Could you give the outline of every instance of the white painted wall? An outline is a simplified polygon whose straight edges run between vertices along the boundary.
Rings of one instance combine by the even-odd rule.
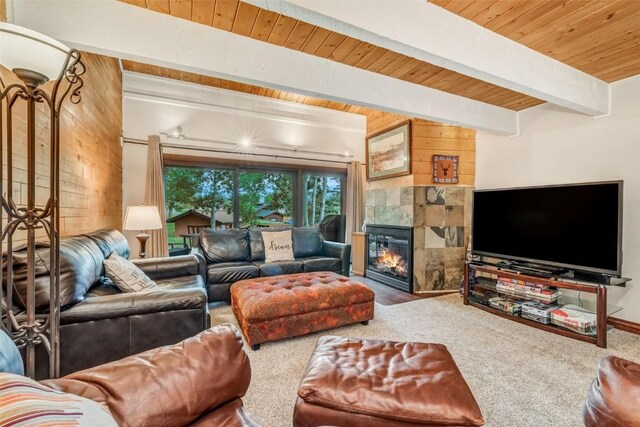
[[[123,82],[123,133],[125,140],[123,151],[123,208],[143,203],[146,174],[147,149],[145,145],[127,143],[126,139],[147,140],[149,135],[170,134],[180,125],[184,135],[195,140],[177,140],[164,137],[160,138],[170,144],[221,150],[233,152],[228,154],[163,147],[163,153],[208,157],[213,162],[220,158],[284,164],[346,168],[346,162],[354,160],[365,162],[364,142],[366,133],[366,116],[337,111],[172,80],[125,72]],[[134,257],[139,246],[135,236],[136,232],[125,232]],[[278,154],[278,158],[247,155],[244,151],[261,154]],[[245,138],[252,142],[252,149],[243,148],[240,143]],[[281,148],[275,149],[256,148],[261,145]],[[218,141],[214,142],[197,141],[199,138]],[[318,161],[309,161],[302,158],[320,159]],[[293,148],[300,150],[294,153]]]
[[[147,147],[144,145],[125,143],[123,146],[123,163],[122,167],[123,171],[123,221],[127,206],[138,205],[144,203],[147,157]],[[138,231],[122,231],[127,238],[131,252],[131,258],[138,258],[139,248],[139,243],[135,237]]]
[[[167,140],[173,144],[229,151],[235,152],[230,157],[246,160],[272,162],[276,159],[244,155],[244,152],[279,155],[283,157],[293,157],[295,163],[299,164],[302,157],[342,162],[354,160],[364,161],[364,141],[366,130],[366,116],[322,108],[167,79],[125,72],[123,82],[123,130],[125,139],[129,138],[146,140],[149,135],[165,133],[172,134],[179,125],[188,140]],[[253,145],[248,149],[241,146],[241,142],[247,138]],[[201,138],[217,142],[203,142],[197,140]],[[334,163],[334,167],[345,167]]]
[[[610,116],[596,119],[547,104],[525,110],[520,113],[521,135],[511,138],[478,132],[476,151],[476,186],[480,189],[624,179],[623,235],[623,275],[632,278],[633,282],[624,289],[611,289],[609,293],[610,303],[621,305],[624,310],[615,316],[640,323],[640,75],[611,85],[612,111]]]

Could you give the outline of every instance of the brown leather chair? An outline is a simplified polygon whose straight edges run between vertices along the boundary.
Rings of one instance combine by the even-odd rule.
[[[597,375],[593,382],[583,409],[583,420],[586,427],[640,427],[640,365],[631,361],[612,356],[602,358],[598,366]]]
[[[41,382],[54,389],[85,397],[106,405],[119,426],[151,427],[206,426],[250,427],[261,425],[243,406],[242,399],[249,386],[251,374],[249,359],[243,349],[242,339],[234,327],[228,324],[214,327],[172,346],[162,347],[93,368],[78,372],[56,380],[47,380]]]

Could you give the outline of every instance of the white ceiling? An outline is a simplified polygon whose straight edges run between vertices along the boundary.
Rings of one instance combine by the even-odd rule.
[[[168,134],[162,137],[163,141],[175,146],[199,147],[236,153],[223,157],[244,158],[243,152],[281,156],[284,163],[288,157],[347,162],[353,160],[364,161],[364,140],[366,133],[366,116],[347,113],[317,107],[250,95],[237,92],[129,72],[125,72],[123,82],[123,126],[125,139],[146,140],[149,135]],[[171,138],[179,125],[186,140]],[[250,142],[250,149],[241,145],[245,140]]]

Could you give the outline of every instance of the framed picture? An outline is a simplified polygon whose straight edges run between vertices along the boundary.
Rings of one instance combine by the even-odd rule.
[[[449,183],[453,184],[458,183],[458,166],[459,156],[435,155],[433,157],[433,183]]]
[[[367,138],[366,144],[367,181],[376,180],[411,174],[411,121],[407,121],[400,124],[373,135]]]

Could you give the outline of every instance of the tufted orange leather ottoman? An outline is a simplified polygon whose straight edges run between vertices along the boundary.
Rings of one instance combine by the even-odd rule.
[[[445,345],[435,344],[352,339],[334,336],[323,336],[318,342],[298,391],[298,396],[294,411],[294,427],[337,426],[365,427],[412,426],[483,426],[484,419],[473,395]]]
[[[234,283],[231,288],[232,309],[248,344],[256,351],[262,343],[303,335],[322,330],[359,322],[366,324],[374,315],[374,292],[363,284],[332,272],[314,272],[249,279]]]

